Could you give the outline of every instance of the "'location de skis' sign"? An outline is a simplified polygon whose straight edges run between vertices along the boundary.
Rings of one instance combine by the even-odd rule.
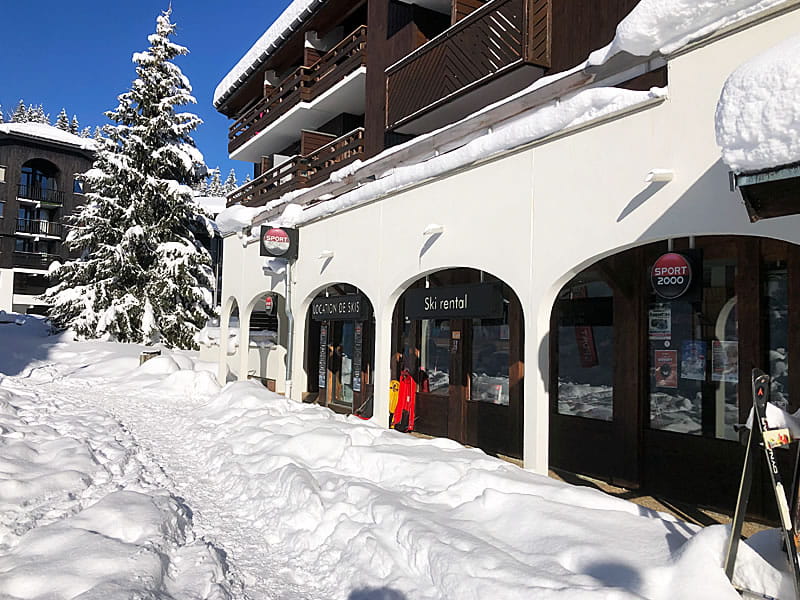
[[[415,288],[407,291],[405,295],[405,314],[411,320],[436,318],[501,318],[503,314],[503,298],[500,284],[494,283],[472,285],[429,288]]]
[[[288,259],[296,259],[298,256],[298,230],[296,229],[267,226],[261,226],[260,239],[260,255]]]
[[[334,296],[317,298],[312,301],[311,308],[312,319],[317,321],[352,320],[359,321],[367,318],[369,310],[369,306],[367,302],[366,297],[361,294],[351,294],[353,295]]]

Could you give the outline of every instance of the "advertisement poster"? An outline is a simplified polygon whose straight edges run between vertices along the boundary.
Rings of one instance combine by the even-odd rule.
[[[739,368],[738,353],[738,341],[718,341],[716,340],[712,342],[712,381],[738,383],[738,372]]]
[[[318,377],[318,387],[321,389],[325,389],[327,384],[327,356],[328,352],[327,335],[328,332],[327,325],[322,324],[320,328],[319,360]]]
[[[677,388],[678,363],[677,350],[655,350],[654,358],[655,372],[655,386],[663,388]]]
[[[660,306],[659,307],[650,309],[648,322],[649,340],[667,340],[671,339],[671,308],[667,306],[664,307]]]
[[[361,392],[362,366],[363,340],[363,324],[359,322],[355,324],[354,341],[354,347],[352,367],[352,388],[354,392]]]
[[[680,375],[681,379],[704,381],[706,377],[706,354],[707,346],[705,341],[692,340],[690,341],[683,341],[681,353],[681,362]]]

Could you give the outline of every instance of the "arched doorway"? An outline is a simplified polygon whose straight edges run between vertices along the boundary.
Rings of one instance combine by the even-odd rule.
[[[736,425],[745,422],[752,406],[750,380],[752,368],[761,368],[773,375],[773,396],[792,410],[796,410],[800,394],[799,369],[790,369],[790,356],[800,356],[800,339],[788,334],[800,325],[800,247],[774,240],[739,236],[710,236],[653,243],[600,260],[577,275],[562,288],[553,307],[550,332],[550,462],[553,467],[594,476],[628,487],[640,487],[666,498],[729,510],[735,502],[744,452]],[[677,295],[660,287],[657,268],[668,253],[682,255],[691,275]],[[768,517],[773,507],[763,501],[766,480],[757,481],[750,510]]]
[[[340,413],[355,414],[364,418],[371,418],[373,413],[375,322],[373,307],[367,296],[356,287],[345,283],[336,283],[326,287],[313,299],[307,313],[306,324],[307,339],[305,360],[307,377],[307,391],[304,395],[304,401],[314,401]]]
[[[488,453],[522,459],[524,330],[521,305],[514,291],[502,281],[487,273],[468,268],[455,268],[432,273],[414,282],[399,298],[393,314],[393,378],[397,379],[402,370],[408,370],[417,385],[415,430],[420,433],[450,438],[482,449]]]
[[[287,327],[285,315],[285,300],[282,295],[271,292],[262,292],[248,304],[249,318],[241,321],[247,325],[248,378],[257,380],[273,392],[284,388],[286,367]],[[241,335],[241,343],[245,343],[245,336]]]

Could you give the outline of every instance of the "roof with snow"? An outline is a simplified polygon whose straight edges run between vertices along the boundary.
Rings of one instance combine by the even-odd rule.
[[[388,149],[366,161],[357,161],[332,174],[329,180],[312,188],[294,190],[262,207],[240,210],[234,206],[225,210],[218,219],[226,223],[225,230],[234,231],[266,220],[284,226],[295,226],[367,202],[425,180],[580,125],[589,121],[625,111],[643,103],[660,101],[667,91],[635,92],[618,88],[588,88],[589,84],[614,75],[621,63],[611,58],[627,56],[624,68],[676,52],[695,42],[701,41],[770,11],[799,6],[798,0],[727,0],[720,2],[689,0],[642,0],[618,26],[615,37],[609,45],[592,53],[585,62],[568,71],[542,78],[524,90],[440,129]],[[296,0],[290,7],[312,0]],[[313,199],[313,206],[304,208]]]
[[[262,64],[267,60],[288,37],[302,25],[325,0],[293,0],[283,12],[222,80],[215,89],[213,101],[214,106],[218,107]]]
[[[90,152],[94,152],[96,148],[95,143],[93,139],[81,137],[47,124],[41,123],[26,122],[24,123],[0,123],[0,134],[12,135],[22,137],[30,138],[39,141],[63,145]]]
[[[721,148],[724,162],[735,172],[740,173],[764,170],[800,162],[800,43],[800,35],[787,39],[769,50],[755,57],[738,67],[727,79],[717,106],[716,119],[716,130],[717,142]]]

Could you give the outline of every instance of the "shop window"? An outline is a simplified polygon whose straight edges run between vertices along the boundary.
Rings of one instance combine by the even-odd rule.
[[[451,332],[450,319],[426,319],[421,321],[421,341],[419,361],[422,371],[420,375],[420,384],[427,379],[427,392],[440,394],[448,394],[450,381],[450,364]],[[407,357],[407,363],[413,363],[414,357]]]
[[[613,370],[614,356],[613,293],[610,287],[595,274],[587,272],[566,286],[561,292],[557,306],[558,319],[557,390],[558,397],[557,410],[558,414],[608,421],[613,420]]]
[[[788,272],[784,264],[774,263],[765,265],[765,275],[764,292],[766,316],[769,372],[772,379],[770,401],[784,409],[789,410],[789,389],[788,374],[789,370],[788,339]]]
[[[510,362],[509,355],[510,329],[507,317],[502,319],[472,319],[472,361],[470,395],[470,401],[478,401],[507,406],[509,402],[509,372]]]
[[[736,440],[738,436],[733,427],[739,421],[738,397],[739,351],[737,324],[737,306],[735,290],[736,262],[732,259],[703,260],[701,297],[690,295],[670,301],[663,301],[653,296],[648,312],[650,427],[658,430]]]

